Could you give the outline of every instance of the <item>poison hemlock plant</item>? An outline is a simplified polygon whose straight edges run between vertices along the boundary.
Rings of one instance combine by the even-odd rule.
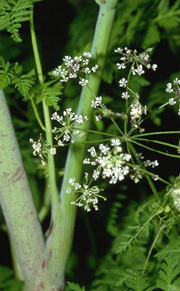
[[[18,278],[23,278],[27,291],[60,291],[64,290],[85,291],[78,283],[66,283],[65,274],[72,244],[77,208],[90,212],[93,210],[98,211],[105,202],[112,198],[111,210],[107,216],[107,231],[114,239],[107,253],[95,269],[95,274],[89,289],[115,291],[123,290],[150,291],[159,288],[166,291],[175,290],[180,285],[178,277],[179,269],[177,257],[172,259],[172,248],[165,248],[166,244],[176,239],[179,233],[179,222],[178,217],[180,209],[179,178],[168,177],[158,172],[159,160],[168,163],[166,159],[179,161],[179,146],[177,142],[180,131],[172,126],[172,130],[149,130],[148,123],[156,110],[156,116],[166,109],[173,108],[176,115],[180,115],[180,80],[178,74],[164,86],[164,92],[168,97],[163,101],[149,104],[144,97],[143,89],[150,86],[150,81],[144,78],[144,74],[157,73],[158,64],[151,62],[153,48],[148,46],[160,41],[160,26],[168,35],[168,30],[176,27],[180,21],[179,4],[168,1],[154,1],[147,27],[144,26],[144,12],[150,5],[141,0],[135,1],[95,0],[100,9],[93,39],[91,49],[83,50],[83,43],[86,38],[84,34],[77,44],[78,53],[64,56],[60,65],[47,74],[43,74],[33,20],[33,11],[34,1],[23,0],[13,1],[3,0],[0,4],[0,29],[8,31],[15,42],[21,42],[19,32],[22,22],[29,21],[35,67],[25,72],[21,64],[0,58],[0,79],[1,83],[0,102],[0,121],[2,125],[0,129],[0,201],[6,224],[1,224],[4,230],[8,229],[12,245],[13,267]],[[22,96],[21,101],[26,102],[26,117],[29,121],[29,143],[28,147],[32,146],[32,153],[27,166],[27,174],[30,174],[31,162],[34,166],[34,187],[30,187],[21,157],[5,96],[6,90],[11,87],[18,96]],[[141,49],[129,49],[126,44],[136,44],[134,32],[140,33],[146,27],[146,36],[140,37]],[[129,186],[134,194],[137,185],[145,185],[145,180],[149,186],[150,193],[140,188],[140,199],[129,196]],[[51,221],[44,236],[40,222],[51,215]],[[71,105],[76,87],[81,89],[77,107]],[[43,170],[44,186],[40,185],[37,174],[39,169]],[[107,92],[101,94],[101,80],[107,83]],[[122,195],[118,189],[122,181],[126,185]],[[38,205],[39,214],[32,198],[38,196],[42,199],[34,199]],[[89,228],[89,235],[91,242],[95,241]],[[121,9],[125,9],[122,17],[118,17]],[[165,24],[168,16],[172,24]],[[116,190],[113,199],[107,192],[112,193]],[[68,149],[66,161],[63,153]],[[125,36],[121,32],[127,27]],[[67,92],[71,92],[71,96],[64,96]],[[19,125],[23,126],[23,121],[19,120]],[[173,170],[168,175],[176,175]],[[28,153],[22,149],[22,154]],[[179,247],[176,241],[176,247],[178,251]],[[78,281],[74,278],[68,281]],[[31,118],[33,112],[34,122]],[[124,43],[120,48],[119,43]]]

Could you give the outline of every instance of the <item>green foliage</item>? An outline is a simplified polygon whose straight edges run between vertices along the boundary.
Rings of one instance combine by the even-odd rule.
[[[164,291],[175,291],[180,289],[180,267],[179,263],[180,259],[180,244],[179,239],[177,240],[172,240],[168,246],[160,251],[156,256],[161,259],[163,259],[159,272],[159,277],[157,280],[157,287]]]
[[[161,0],[158,7],[159,12],[157,16],[154,21],[158,23],[159,26],[166,29],[173,28],[178,26],[180,21],[180,3],[179,1],[175,1],[170,7],[170,1],[165,0]]]
[[[157,10],[157,16],[149,22],[149,26],[146,32],[146,34],[143,43],[143,48],[147,48],[147,47],[151,46],[160,41],[160,29],[162,28],[167,32],[165,33],[169,33],[169,30],[174,28],[178,26],[180,22],[180,5],[179,1],[175,1],[173,5],[171,7],[170,5],[170,1],[163,0],[158,3]]]
[[[58,103],[60,100],[59,96],[62,95],[62,89],[63,87],[60,81],[54,84],[54,81],[50,81],[40,85],[37,87],[37,91],[34,92],[34,94],[36,101],[37,104],[45,100],[45,102],[47,106],[52,106],[57,112],[59,109]]]
[[[26,74],[22,74],[22,72],[23,68],[17,62],[14,64],[10,64],[10,62],[5,62],[5,61],[2,56],[1,58],[0,56],[0,79],[1,83],[0,88],[4,89],[10,85],[11,85],[20,92],[20,93],[24,98],[26,101],[32,98],[35,98],[37,104],[45,100],[45,102],[48,107],[51,106],[57,111],[59,108],[58,103],[60,99],[59,97],[62,93],[62,89],[63,87],[60,81],[56,82],[53,80],[47,82],[33,87],[34,84],[35,86],[35,70],[33,69],[29,72]]]
[[[113,202],[108,216],[107,223],[107,231],[110,235],[115,236],[118,234],[118,229],[117,220],[119,219],[119,215],[120,209],[121,209],[123,205],[120,201],[120,200],[125,199],[125,195],[120,194],[116,196],[117,201],[115,201]]]
[[[12,85],[20,92],[23,97],[28,98],[30,90],[34,84],[34,82],[35,70],[33,69],[27,74],[19,75],[19,74],[14,77],[12,81]]]
[[[5,89],[6,87],[10,85],[13,77],[13,73],[11,69],[10,62],[5,62],[5,61],[1,55],[0,58],[0,83],[1,89]]]
[[[23,282],[22,282],[19,280],[14,278],[13,271],[9,268],[4,266],[0,266],[0,290],[3,291],[21,291],[23,287]]]
[[[157,25],[156,25],[152,22],[147,29],[146,34],[144,38],[143,44],[143,48],[145,48],[150,47],[156,43],[158,43],[160,40],[160,33]]]
[[[175,210],[171,208],[171,200],[169,200],[165,208],[163,210],[160,206],[163,202],[159,204],[155,202],[150,198],[147,202],[137,207],[137,204],[131,203],[128,207],[126,214],[120,223],[117,222],[116,230],[118,231],[110,249],[101,261],[97,270],[96,271],[96,277],[92,283],[92,290],[105,290],[109,291],[130,290],[166,290],[179,290],[179,281],[178,277],[180,266],[179,268],[180,252],[180,244],[179,239],[174,239],[174,231],[178,230],[179,226],[179,222],[177,218],[177,214]],[[176,219],[169,229],[169,222],[175,215]],[[161,228],[158,236],[155,234],[159,232],[159,226]],[[122,245],[123,237],[125,237],[125,241]],[[118,248],[118,255],[114,255]],[[132,226],[132,221],[137,224]],[[151,245],[152,237],[154,241]],[[153,254],[155,252],[155,257]]]
[[[83,285],[82,289],[79,285],[79,284],[68,282],[67,281],[69,288],[70,286],[70,290],[75,291],[85,291],[85,287]]]
[[[172,201],[168,201],[169,212],[164,205],[165,199],[161,199],[160,204],[151,199],[147,201],[152,194],[138,186],[131,189],[128,185],[127,193],[128,203],[123,201],[124,196],[112,193],[110,209],[101,219],[105,219],[107,233],[110,234],[112,243],[106,247],[106,253],[99,258],[97,253],[97,266],[90,271],[93,277],[89,290],[98,291],[117,291],[121,290],[148,291],[153,290],[176,291],[180,289],[180,281],[178,277],[179,272],[180,248],[179,240],[175,241],[170,238],[177,237],[179,228],[178,215],[173,206]],[[118,71],[115,64],[117,60],[113,52],[114,48],[128,46],[143,49],[153,46],[155,52],[159,53],[158,46],[163,41],[165,45],[170,45],[169,52],[177,53],[180,43],[179,33],[180,17],[180,1],[158,0],[151,1],[137,0],[123,0],[118,2],[117,14],[112,32],[109,50],[103,77],[104,84],[101,89],[105,104],[112,105],[116,111],[123,111],[123,102],[120,97],[119,89],[117,83],[121,75],[126,78],[126,69],[123,73]],[[24,97],[24,101],[34,100],[37,105],[43,101],[57,111],[63,86],[60,82],[47,81],[43,84],[37,85],[34,69],[23,75],[23,69],[18,63],[12,64],[0,57],[0,85],[3,90],[11,84]],[[95,24],[97,9],[93,1],[88,1],[77,2],[76,16],[69,26],[69,41],[66,46],[65,54],[77,55],[90,50]],[[39,134],[32,112],[32,107],[28,102],[27,111],[22,113],[30,120],[26,122],[17,117],[13,118],[18,134],[26,169],[30,175],[29,179],[32,187],[37,208],[39,209],[43,206],[42,175],[38,175],[37,159],[32,159],[31,149],[28,148],[28,141],[30,134]],[[132,76],[129,86],[143,98],[143,102],[147,103],[153,125],[162,126],[161,118],[164,108],[157,111],[153,109],[169,100],[169,94],[165,92],[166,84],[178,75],[170,72],[167,80],[159,80],[157,74],[150,90],[149,86],[152,81],[149,76],[147,80],[141,76]],[[24,0],[0,0],[0,30],[5,29],[11,33],[12,39],[16,42],[20,42],[19,30],[23,22],[29,20],[31,7],[35,1]],[[66,85],[65,91],[61,106],[76,107],[79,97],[79,89],[71,82],[70,86]],[[16,289],[11,269],[1,268],[0,285],[1,290],[20,291],[20,286]],[[108,123],[94,122],[99,131],[105,127],[108,133],[112,133],[112,127]],[[75,283],[68,282],[67,290],[80,291],[85,291],[85,288]],[[90,285],[89,278],[81,278],[77,271],[78,278],[84,284],[85,279]],[[94,241],[101,231],[93,229]],[[102,233],[102,240],[106,241],[106,234]],[[81,259],[81,248],[76,252]],[[159,236],[155,242],[155,238],[162,228]],[[163,67],[167,66],[165,58]],[[92,135],[91,143],[96,136]],[[16,50],[13,46],[11,54]],[[120,193],[119,187],[115,193]],[[100,134],[99,140],[103,138]],[[41,184],[41,191],[38,190]],[[83,240],[84,230],[81,239]]]
[[[13,85],[15,89],[17,89],[24,98],[28,98],[30,90],[35,83],[34,81],[35,79],[35,71],[33,68],[29,73],[25,74],[22,74],[22,66],[20,66],[17,62],[14,64],[10,64],[10,62],[4,62],[6,61],[2,58],[4,57],[0,57],[0,77],[1,89],[5,89],[7,86],[12,85]]]
[[[157,280],[157,287],[165,291],[175,291],[180,289],[180,274],[179,257],[178,260],[176,256],[168,256],[164,261],[159,272],[159,277]]]
[[[153,288],[149,282],[148,278],[144,276],[141,275],[143,274],[139,271],[137,272],[132,274],[130,278],[129,279],[125,281],[125,283],[128,288],[128,290],[137,291],[150,291],[154,290],[154,286]]]
[[[152,219],[158,215],[163,211],[159,209],[159,210],[152,215],[144,222],[142,226],[141,225],[135,226],[129,226],[128,228],[130,231],[130,233],[124,233],[123,236],[125,238],[124,241],[121,242],[117,249],[117,253],[124,251],[134,243],[136,242],[138,238],[148,237],[149,233],[149,225]],[[135,233],[133,236],[133,232]]]
[[[2,30],[6,29],[11,35],[12,39],[16,42],[21,42],[22,40],[19,35],[19,29],[21,28],[22,22],[28,21],[30,18],[30,9],[31,9],[33,5],[33,1],[29,0],[21,0],[15,1],[17,0],[13,0],[5,1],[7,0],[2,0],[0,3],[0,30]]]

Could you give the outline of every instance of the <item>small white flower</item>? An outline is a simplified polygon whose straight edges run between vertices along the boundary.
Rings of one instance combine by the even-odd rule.
[[[123,92],[121,95],[121,96],[123,99],[127,99],[131,96],[127,93],[129,92]]]
[[[125,78],[121,78],[123,79],[119,80],[119,85],[120,87],[124,87],[125,88],[127,84],[127,80]]]
[[[131,104],[130,108],[130,112],[131,120],[134,121],[135,119],[139,119],[141,116],[143,112],[142,107],[139,101],[138,100],[134,100],[136,101],[132,104]]]
[[[173,82],[174,85],[176,86],[180,86],[180,79],[176,78],[175,78]]]
[[[60,140],[58,140],[58,145],[60,146],[64,146],[64,143]]]
[[[92,148],[88,149],[88,153],[89,151],[92,157],[96,157],[97,155],[95,148],[96,147],[90,147]]]
[[[85,86],[88,84],[88,80],[86,79],[81,79],[79,82],[80,85],[84,87]]]
[[[83,56],[87,58],[91,58],[92,56],[90,52],[85,52],[84,51]]]
[[[176,104],[176,100],[175,102],[174,98],[170,98],[168,102],[170,104],[168,105],[172,105]]]
[[[100,174],[100,171],[98,170],[94,170],[93,173],[92,178],[93,176],[94,180],[98,179]]]
[[[115,49],[114,51],[118,53],[120,53],[124,50],[123,49],[119,47],[120,48]]]
[[[90,68],[86,67],[88,68],[85,68],[84,72],[86,73],[90,73],[91,72]]]
[[[97,97],[91,101],[91,107],[96,108],[98,108],[102,103],[102,97],[100,96],[98,97]]]
[[[167,85],[166,92],[171,93],[173,92],[172,85],[173,84],[169,83]]]
[[[159,162],[157,160],[153,161],[148,160],[144,161],[144,163],[145,167],[149,167],[147,166],[154,168],[158,166],[159,164]]]
[[[95,65],[94,68],[93,66],[91,70],[94,72],[96,72],[97,68],[98,70],[98,65]]]
[[[119,139],[112,139],[111,141],[111,145],[114,146],[119,146],[121,143]]]
[[[137,68],[136,70],[135,68],[135,72],[139,75],[141,75],[145,73],[144,69],[143,71],[143,66],[142,65],[138,65]]]
[[[152,67],[152,68],[155,72],[157,68],[157,64],[153,64]]]
[[[56,148],[51,147],[50,150],[50,154],[55,155],[56,153]]]
[[[126,67],[124,63],[118,63],[116,64],[118,69],[125,69]]]

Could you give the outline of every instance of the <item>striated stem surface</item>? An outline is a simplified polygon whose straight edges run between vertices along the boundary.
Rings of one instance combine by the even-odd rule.
[[[39,281],[45,248],[42,231],[34,204],[31,191],[29,185],[23,165],[17,141],[3,91],[1,89],[0,94],[0,202],[15,252],[27,289],[33,291],[33,290]]]

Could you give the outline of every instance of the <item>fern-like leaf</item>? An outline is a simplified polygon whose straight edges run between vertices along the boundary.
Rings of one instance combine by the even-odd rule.
[[[6,29],[7,31],[11,33],[11,35],[12,39],[16,42],[20,42],[22,40],[19,35],[19,28],[20,28],[22,24],[21,23],[29,20],[30,16],[30,9],[33,5],[33,1],[31,0],[11,0],[7,1],[5,0],[1,0],[0,3],[0,30]]]
[[[56,83],[53,85],[52,85],[54,81],[50,81],[40,86],[40,91],[37,96],[36,102],[37,104],[45,100],[46,105],[48,106],[52,106],[56,111],[60,109],[59,108],[58,103],[60,99],[59,97],[62,93],[62,88],[63,88],[60,82]]]
[[[143,42],[142,46],[145,50],[146,49],[152,46],[160,41],[160,33],[157,25],[152,22],[149,26],[146,32]]]
[[[156,256],[159,258],[164,260],[161,266],[159,273],[159,277],[157,280],[157,287],[164,291],[175,291],[180,290],[180,264],[179,266],[180,258],[180,243],[179,239],[175,240],[172,240],[167,247],[161,250]]]
[[[86,291],[84,286],[81,288],[79,285],[79,284],[68,282],[68,285],[72,291]]]
[[[147,220],[141,227],[137,226],[129,226],[128,228],[132,230],[134,233],[134,231],[137,232],[133,235],[129,233],[127,233],[123,234],[123,237],[125,237],[124,241],[121,242],[117,249],[116,253],[123,252],[121,251],[126,251],[126,249],[132,245],[137,239],[138,238],[140,238],[147,237],[149,233],[149,224],[152,219],[157,215],[155,214]]]
[[[165,291],[175,291],[180,290],[180,280],[179,275],[180,277],[180,272],[179,257],[178,260],[176,256],[168,256],[164,261],[159,272],[159,277],[157,280],[157,287]]]
[[[154,287],[152,287],[147,278],[140,273],[140,271],[137,272],[133,274],[132,275],[126,282],[125,280],[125,283],[128,288],[128,290],[135,291],[150,291],[154,290]]]
[[[159,26],[164,28],[167,29],[171,28],[178,27],[178,26],[180,22],[180,2],[178,1],[174,1],[174,6],[173,4],[170,8],[169,5],[169,1],[165,0],[163,1],[161,1],[160,5],[159,14],[155,20],[158,24]]]
[[[117,201],[114,202],[111,207],[110,212],[108,216],[107,223],[107,232],[113,236],[117,236],[119,227],[117,222],[119,217],[119,211],[123,204],[120,201],[120,200],[125,199],[125,195],[120,194],[118,195],[117,196]]]
[[[2,58],[4,57],[0,57],[0,89],[5,89],[9,84],[10,86],[13,76],[12,70],[9,62],[4,62],[6,61]]]
[[[166,248],[164,248],[155,255],[157,257],[161,259],[167,258],[169,256],[175,256],[180,262],[180,240],[178,239],[176,240],[172,240]]]
[[[32,70],[27,74],[22,75],[20,76],[16,76],[12,81],[12,83],[16,89],[20,92],[23,97],[28,98],[28,95],[32,86],[34,85],[34,79],[35,73],[34,69]]]

